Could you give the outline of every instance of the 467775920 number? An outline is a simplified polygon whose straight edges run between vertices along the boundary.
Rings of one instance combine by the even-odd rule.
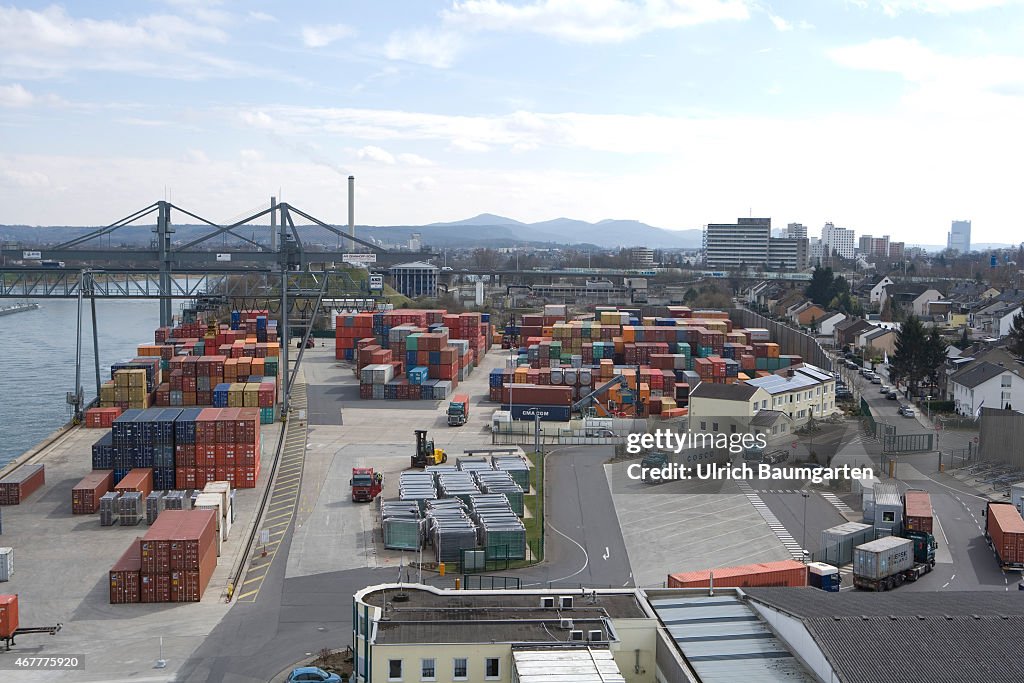
[[[55,655],[53,656],[21,656],[10,658],[0,658],[0,670],[69,670],[84,669],[84,655]]]

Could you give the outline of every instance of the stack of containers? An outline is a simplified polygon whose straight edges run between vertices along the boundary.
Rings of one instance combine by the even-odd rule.
[[[418,550],[422,543],[422,521],[419,506],[415,503],[396,501],[386,501],[381,504],[382,527],[384,547],[395,550]]]
[[[141,552],[140,548],[141,538],[136,538],[119,560],[114,564],[109,573],[109,604],[121,604],[138,603],[141,599],[140,592]]]
[[[217,566],[216,531],[216,512],[208,510],[165,510],[138,544],[140,559],[140,582],[139,601],[144,603],[163,602],[199,602]]]
[[[142,492],[135,490],[129,490],[127,491],[119,491],[120,495],[118,499],[118,510],[120,525],[125,526],[135,526],[141,523],[145,515],[145,497]]]
[[[335,316],[335,354],[336,360],[353,360],[355,352],[357,340],[374,336],[374,316],[370,313],[359,313]]]
[[[150,405],[151,397],[147,385],[146,371],[142,369],[122,369],[113,372],[112,389],[113,401],[103,401],[103,387],[101,387],[101,407],[118,407],[124,409],[147,409]],[[110,406],[104,405],[110,402]]]
[[[477,548],[478,534],[476,523],[466,514],[466,505],[461,499],[448,499],[450,500],[427,501],[426,514],[428,533],[435,549],[438,562],[455,563],[461,561],[461,550]]]
[[[153,491],[145,498],[145,511],[146,523],[151,525],[155,522],[159,515],[165,508],[165,498],[167,491]]]
[[[113,421],[124,411],[120,408],[114,407],[104,408],[91,408],[85,411],[85,428],[108,428],[112,427]]]
[[[530,469],[526,459],[518,455],[496,455],[492,457],[492,465],[494,469],[508,472],[514,482],[520,487],[523,492],[530,492]]]

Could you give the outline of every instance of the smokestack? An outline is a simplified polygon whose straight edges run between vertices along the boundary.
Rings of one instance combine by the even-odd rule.
[[[356,251],[355,232],[354,207],[354,185],[355,177],[350,175],[348,178],[348,214],[349,234],[352,239],[350,240],[352,253]]]

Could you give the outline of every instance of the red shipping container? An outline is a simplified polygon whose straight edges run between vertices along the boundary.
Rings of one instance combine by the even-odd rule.
[[[207,467],[211,467],[216,465],[217,444],[208,443],[203,445],[195,445],[195,466],[199,468]]]
[[[13,636],[14,632],[19,628],[18,595],[0,595],[0,638],[8,638]]]
[[[114,490],[122,493],[126,492],[137,491],[143,494],[143,499],[153,491],[153,470],[149,468],[137,468],[132,470],[122,479],[116,485]]]
[[[929,492],[917,490],[907,490],[904,497],[905,506],[904,517],[904,525],[907,530],[919,531],[933,533],[933,512]]]
[[[99,509],[99,502],[101,497],[112,489],[113,481],[113,470],[95,470],[82,479],[72,490],[72,514],[95,514]]]
[[[986,534],[990,539],[1001,565],[1019,565],[1024,564],[1024,519],[1012,503],[1005,503],[989,502],[986,511]]]
[[[125,552],[109,571],[109,604],[124,604],[140,602],[140,575],[141,567],[140,544],[141,539],[136,538]]]
[[[177,468],[175,471],[175,479],[176,489],[181,490],[192,489],[196,488],[196,471],[194,467],[189,467],[185,468]]]
[[[170,573],[164,573],[151,574],[143,572],[140,576],[140,602],[145,603],[170,602]]]
[[[45,467],[41,464],[32,464],[20,466],[0,481],[0,505],[17,505],[22,502],[36,490],[45,484]]]
[[[216,473],[216,467],[209,466],[204,468],[198,467],[196,469],[196,488],[204,488],[207,483],[217,480]]]
[[[235,488],[255,488],[258,475],[258,468],[254,466],[235,467]]]
[[[217,556],[215,546],[208,548],[202,559],[198,570],[180,570],[171,572],[170,581],[170,598],[172,602],[199,602],[208,585],[217,566]]]
[[[220,413],[220,409],[208,408],[201,411],[196,421],[196,444],[215,444],[217,441],[216,428],[217,419]]]
[[[668,575],[668,588],[703,588],[710,587],[711,576],[713,573],[714,586],[719,587],[768,587],[772,586],[801,587],[808,585],[807,566],[793,559],[768,563],[759,563],[740,566],[711,569]]]

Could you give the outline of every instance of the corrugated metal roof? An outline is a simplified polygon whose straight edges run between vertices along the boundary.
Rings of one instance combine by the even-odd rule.
[[[652,605],[682,653],[703,683],[741,683],[745,681],[801,683],[805,681],[809,683],[815,680],[784,645],[748,606],[732,595],[709,596],[696,595],[652,600]]]
[[[614,660],[610,651],[601,649],[580,648],[569,650],[513,650],[513,666],[519,683],[625,683],[625,679]]]
[[[876,505],[881,505],[897,507],[902,507],[902,499],[895,484],[885,483],[878,483],[873,486],[874,494],[874,498]]]

